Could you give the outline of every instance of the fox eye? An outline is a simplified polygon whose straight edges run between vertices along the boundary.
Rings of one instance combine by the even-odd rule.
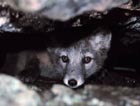
[[[91,62],[92,58],[88,56],[83,58],[83,63],[87,64]]]
[[[62,55],[64,56],[61,56],[62,61],[65,63],[69,62],[69,60],[68,56]]]

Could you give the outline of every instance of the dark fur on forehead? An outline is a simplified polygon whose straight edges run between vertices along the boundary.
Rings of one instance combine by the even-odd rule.
[[[110,31],[107,27],[100,27],[98,28],[97,29],[92,31],[90,34],[90,36],[94,36],[98,33],[100,33],[104,35],[106,35],[111,32]]]
[[[90,45],[90,42],[89,41],[96,36],[98,36],[98,34],[100,34],[104,36],[108,36],[108,34],[112,33],[107,29],[103,28],[99,28],[93,31],[89,34],[87,35],[83,38],[79,39],[79,41],[72,43],[74,44],[68,45],[70,46],[77,47],[81,46],[79,47],[85,47],[86,45],[86,47]]]
[[[103,33],[103,35],[107,35],[105,34],[109,32],[107,28],[105,27],[103,27],[99,26],[101,27],[96,27],[96,28],[91,26],[89,27],[86,26],[86,27],[81,26],[83,27],[73,28],[68,28],[61,30],[60,29],[53,32],[51,32],[51,36],[54,42],[53,43],[53,47],[51,48],[59,48],[57,47],[62,48],[60,47],[64,48],[71,47],[69,46],[74,45],[78,42],[84,39],[85,40],[88,38],[90,38],[90,36],[93,36],[97,34],[98,33]]]

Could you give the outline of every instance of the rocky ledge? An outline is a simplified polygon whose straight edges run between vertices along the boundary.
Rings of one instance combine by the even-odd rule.
[[[140,94],[139,90],[140,88],[134,88],[120,87],[116,87],[96,85],[86,85],[82,88],[76,89],[72,89],[67,87],[63,85],[57,84],[53,84],[53,86],[48,89],[45,89],[43,90],[35,86],[29,85],[31,86],[28,86],[24,84],[17,79],[13,77],[1,74],[0,77],[0,101],[1,99],[0,105],[3,106],[140,106]]]

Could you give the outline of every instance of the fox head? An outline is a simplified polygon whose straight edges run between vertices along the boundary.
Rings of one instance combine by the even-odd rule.
[[[72,88],[76,88],[84,84],[86,78],[90,77],[92,75],[99,70],[102,66],[107,56],[107,53],[110,47],[111,37],[111,33],[102,31],[103,32],[99,31],[101,32],[96,32],[94,33],[90,36],[77,42],[73,44],[68,47],[64,48],[48,48],[48,54],[50,55],[50,59],[53,65],[53,70],[51,74],[50,72],[50,76],[54,74],[54,73],[58,73],[55,75],[59,77],[59,78],[63,78],[63,82],[68,86]]]

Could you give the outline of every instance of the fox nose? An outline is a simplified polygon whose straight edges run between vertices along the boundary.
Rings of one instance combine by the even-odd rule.
[[[76,86],[77,85],[77,81],[74,79],[70,79],[68,82],[68,84],[72,87]]]

